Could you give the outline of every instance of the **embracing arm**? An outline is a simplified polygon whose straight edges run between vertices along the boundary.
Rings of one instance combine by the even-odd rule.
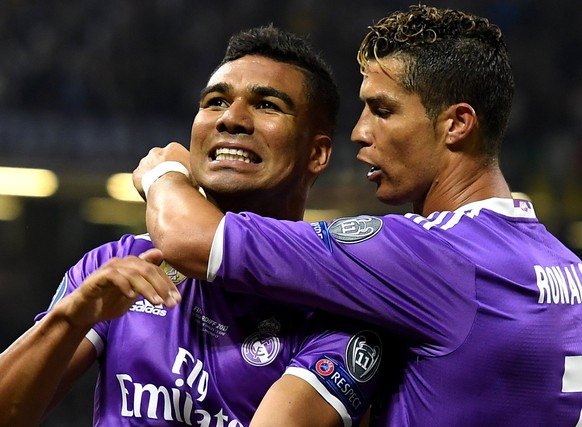
[[[213,239],[219,224],[224,215],[219,209],[203,197],[184,171],[189,169],[189,152],[183,145],[173,142],[164,147],[155,147],[142,159],[133,173],[133,183],[138,192],[147,200],[146,221],[149,234],[156,247],[162,251],[165,260],[183,274],[200,279],[206,279],[207,266]],[[147,182],[147,197],[144,193],[144,181]],[[182,164],[177,168],[172,168],[171,164]],[[164,169],[164,164],[171,166]],[[156,168],[160,173],[155,173]]]
[[[308,383],[302,379],[293,375],[284,375],[270,387],[259,406],[251,422],[251,427],[343,427],[343,422],[337,411]]]
[[[95,360],[96,354],[91,344],[84,337],[95,323],[121,316],[130,308],[139,293],[155,304],[165,302],[168,307],[174,307],[180,298],[174,285],[157,265],[163,257],[159,251],[153,250],[142,254],[143,258],[133,257],[112,259],[88,277],[79,288],[60,301],[45,317],[31,328],[0,355],[0,427],[25,427],[38,425],[47,411],[57,402],[73,383]]]
[[[344,425],[337,411],[331,407],[312,386],[305,381],[292,375],[284,375],[270,387],[256,411],[249,427],[343,427]],[[358,423],[358,427],[370,427],[370,409],[368,409]]]
[[[179,271],[188,276],[200,279],[206,279],[207,266],[212,242],[218,226],[224,214],[198,192],[184,175],[175,172],[166,174],[155,182],[148,193],[146,216],[148,231],[155,246],[161,250],[166,261]]]

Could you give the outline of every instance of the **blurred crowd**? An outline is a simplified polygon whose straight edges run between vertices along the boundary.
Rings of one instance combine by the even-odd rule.
[[[343,97],[332,166],[316,186],[314,205],[320,208],[337,201],[325,197],[334,194],[343,195],[344,212],[359,212],[362,205],[378,214],[388,208],[362,202],[359,189],[374,195],[354,157],[356,149],[349,142],[349,134],[361,108],[357,95],[361,77],[354,56],[369,24],[396,9],[409,7],[410,1],[346,0],[84,0],[46,0],[39,2],[0,0],[0,166],[35,166],[61,168],[74,181],[87,172],[130,171],[150,147],[176,140],[188,144],[191,119],[197,108],[199,92],[213,68],[222,57],[228,37],[237,30],[270,23],[307,35],[333,68]],[[574,250],[582,253],[582,28],[582,3],[535,0],[434,0],[431,4],[462,9],[487,16],[503,29],[512,59],[517,85],[514,110],[503,150],[502,166],[513,189],[532,197],[539,217]],[[80,225],[69,205],[55,202],[27,202],[27,211],[17,224],[0,224],[0,296],[2,300],[0,319],[0,351],[31,323],[34,315],[46,306],[65,269],[90,247],[120,235],[121,227],[89,228]],[[50,426],[90,425],[91,387],[81,388],[45,425]]]
[[[116,154],[130,166],[145,147],[160,143],[163,133],[174,127],[181,129],[178,135],[187,139],[187,126],[196,108],[199,89],[222,55],[227,38],[233,31],[269,22],[310,36],[316,46],[334,68],[343,96],[335,170],[342,170],[351,164],[353,151],[346,142],[360,107],[356,99],[360,78],[354,59],[358,45],[369,24],[393,9],[408,7],[406,1],[292,0],[277,2],[262,0],[235,1],[151,0],[119,2],[108,0],[26,2],[18,0],[1,0],[0,5],[0,157],[53,157],[73,155],[81,160],[101,154]],[[539,0],[435,1],[438,6],[458,7],[487,16],[502,27],[513,59],[517,83],[517,93],[512,124],[506,143],[507,174],[518,191],[545,191],[544,185],[568,205],[569,180],[576,175],[581,154],[577,142],[580,132],[582,85],[582,31],[577,23],[582,16],[582,7],[579,2],[550,2]],[[66,133],[79,136],[65,141],[61,137]],[[148,130],[139,134],[140,127]]]

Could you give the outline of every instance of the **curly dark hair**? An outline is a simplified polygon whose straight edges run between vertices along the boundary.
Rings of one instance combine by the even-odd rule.
[[[418,94],[430,118],[434,120],[441,111],[454,103],[467,102],[474,108],[479,119],[485,143],[483,149],[488,158],[496,158],[509,120],[514,88],[514,82],[507,49],[500,29],[485,18],[454,10],[431,7],[424,5],[413,5],[406,11],[398,11],[382,19],[373,25],[361,44],[357,57],[361,72],[364,73],[369,60],[377,61],[390,55],[402,61],[405,66],[405,72],[399,79],[402,87],[409,92]]]
[[[216,69],[224,64],[248,55],[257,55],[299,67],[303,71],[305,78],[305,93],[313,114],[323,119],[326,130],[331,137],[335,130],[339,105],[339,92],[330,67],[314,49],[307,38],[278,28],[272,25],[252,28],[235,34],[230,38],[224,57]]]

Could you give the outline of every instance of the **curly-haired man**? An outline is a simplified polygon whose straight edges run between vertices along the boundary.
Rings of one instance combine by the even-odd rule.
[[[376,407],[380,426],[544,426],[567,427],[582,426],[582,261],[547,231],[537,219],[531,201],[514,199],[499,165],[499,148],[508,122],[514,85],[508,54],[499,28],[483,18],[458,11],[417,5],[384,18],[371,27],[360,48],[358,58],[363,76],[360,92],[363,110],[352,132],[352,140],[360,146],[357,158],[371,166],[366,178],[376,185],[376,197],[387,204],[412,203],[413,211],[405,215],[362,216],[315,223],[275,221],[250,214],[222,214],[201,198],[181,173],[167,173],[150,187],[146,217],[153,239],[168,261],[186,273],[213,281],[215,286],[302,304],[375,323],[398,335],[405,350],[392,352],[405,364],[392,394]],[[139,189],[140,176],[162,159],[172,160],[172,152],[143,159],[134,177]],[[191,212],[186,222],[171,207],[179,202]]]

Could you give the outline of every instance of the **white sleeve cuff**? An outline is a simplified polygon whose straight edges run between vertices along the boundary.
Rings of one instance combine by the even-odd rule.
[[[215,278],[218,270],[222,262],[223,255],[224,237],[224,232],[225,216],[221,220],[218,226],[215,234],[213,240],[210,253],[207,271],[207,281],[212,282]]]
[[[85,338],[89,340],[96,350],[98,358],[100,356],[104,349],[104,345],[103,341],[97,332],[93,329],[92,329],[86,334]]]
[[[352,427],[352,419],[344,405],[337,397],[330,393],[327,389],[317,378],[315,374],[306,369],[292,366],[286,368],[284,375],[288,374],[293,375],[302,379],[311,385],[322,397],[328,403],[338,412],[343,422],[344,427]]]

